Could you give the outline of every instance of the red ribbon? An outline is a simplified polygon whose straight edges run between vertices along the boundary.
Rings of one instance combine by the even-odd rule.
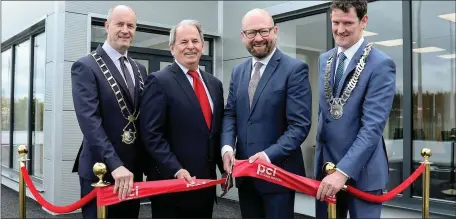
[[[198,179],[194,179],[195,184],[191,185],[189,184],[183,179],[177,179],[165,180],[142,182],[134,183],[132,192],[125,199],[128,200],[142,198],[147,197],[155,195],[189,191],[194,190],[210,187],[219,184],[225,183],[225,178],[216,180]],[[118,193],[114,194],[113,192],[114,186],[110,186],[101,188],[100,189],[97,195],[97,206],[106,206],[116,204],[120,202],[126,200],[119,200]]]
[[[249,176],[253,177],[277,184],[278,184],[296,191],[315,197],[320,184],[320,182],[312,179],[303,177],[286,171],[268,162],[258,159],[253,163],[249,164],[248,160],[244,160],[236,161],[233,169],[233,177]],[[335,197],[328,197],[324,200],[329,203],[335,203]]]

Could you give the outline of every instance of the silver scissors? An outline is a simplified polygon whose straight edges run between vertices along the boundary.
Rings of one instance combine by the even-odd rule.
[[[233,179],[232,175],[235,161],[236,149],[234,149],[233,155],[233,159],[230,167],[230,171],[226,173],[223,174],[226,175],[226,180],[224,184],[222,186],[223,193],[219,196],[222,197],[227,194],[227,193],[229,190],[233,185]]]

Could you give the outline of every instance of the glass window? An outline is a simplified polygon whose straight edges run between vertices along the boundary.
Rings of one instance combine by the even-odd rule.
[[[2,90],[1,99],[2,103],[1,116],[2,116],[1,121],[2,122],[1,127],[2,136],[1,137],[1,144],[2,156],[1,165],[6,166],[4,167],[9,167],[10,156],[10,121],[11,109],[10,105],[11,97],[11,89],[12,61],[12,57],[11,48],[2,53]]]
[[[43,174],[43,146],[44,142],[43,123],[44,104],[45,88],[45,67],[46,37],[45,32],[35,37],[34,54],[34,75],[33,86],[34,90],[33,95],[34,96],[33,103],[33,108],[32,108],[34,117],[33,119],[32,134],[33,156],[32,160],[33,162],[33,174],[36,176],[41,178]]]
[[[24,42],[19,44],[15,47],[15,71],[14,78],[15,76],[14,91],[14,121],[13,144],[13,168],[18,170],[18,162],[16,162],[18,158],[17,149],[19,145],[23,144],[27,145],[28,122],[29,120],[28,112],[29,108],[29,103],[28,96],[29,98],[30,80],[30,39]]]
[[[455,87],[456,83],[455,68],[455,11],[456,5],[454,1],[412,1],[412,26],[413,48],[413,147],[412,153],[414,168],[418,166],[423,159],[420,154],[421,149],[425,147],[432,149],[431,163],[433,162],[431,170],[430,198],[453,200],[447,193],[452,189],[456,189],[455,182],[454,160],[455,146],[454,141],[449,137],[456,134],[456,102]],[[422,196],[421,177],[413,186],[413,196]]]
[[[169,35],[156,34],[152,33],[144,32],[137,31],[132,45],[134,47],[146,48],[169,51]],[[100,43],[104,43],[107,37],[106,32],[104,26],[100,26],[92,25],[91,38],[92,42]],[[210,47],[209,41],[205,41],[204,50],[203,55],[210,55],[209,51]]]
[[[309,16],[277,24],[278,28],[278,37],[277,48],[286,54],[302,61],[309,65],[309,79],[312,86],[312,108],[312,124],[317,124],[318,112],[318,87],[318,59],[320,55],[327,50],[327,27],[327,23],[326,14],[321,14]],[[313,175],[314,157],[314,151],[313,146],[316,145],[316,138],[307,138],[301,147],[303,151],[306,173]],[[311,127],[309,136],[316,136],[317,127],[316,125]]]
[[[390,190],[396,187],[402,182],[403,176],[403,104],[402,100],[403,94],[403,56],[402,15],[402,1],[377,1],[368,4],[368,23],[364,32],[364,38],[369,42],[373,42],[375,47],[383,52],[387,55],[395,62],[396,68],[396,93],[394,97],[392,108],[383,133],[389,164],[389,178],[386,190]],[[385,14],[386,10],[390,13]]]

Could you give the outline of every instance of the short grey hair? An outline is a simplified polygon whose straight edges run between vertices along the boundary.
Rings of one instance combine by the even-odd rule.
[[[169,46],[173,45],[175,43],[176,39],[176,31],[179,26],[187,25],[191,25],[197,28],[198,32],[199,32],[201,41],[204,42],[204,36],[202,26],[198,21],[194,20],[183,20],[180,22],[170,30],[169,42]]]

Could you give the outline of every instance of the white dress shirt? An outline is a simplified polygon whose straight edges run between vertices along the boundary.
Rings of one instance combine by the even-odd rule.
[[[360,40],[349,48],[345,50],[344,48],[338,46],[336,64],[335,66],[337,67],[339,63],[339,54],[343,51],[346,57],[346,58],[344,61],[344,74],[346,74],[346,72],[345,72],[350,62],[353,58],[356,53],[362,44],[364,40],[364,37],[361,37]],[[334,78],[333,79],[335,83],[336,74],[334,74]],[[337,72],[337,68],[332,71]]]
[[[213,102],[211,96],[203,79],[202,78],[199,67],[198,68],[197,70],[199,78],[204,86],[205,91],[208,97],[212,112],[213,112]],[[189,69],[187,68],[181,64],[176,60],[175,61],[177,64],[182,70],[185,75],[189,81],[192,87],[194,88],[193,81],[193,77],[188,74]]]
[[[113,62],[117,68],[125,82],[126,85],[128,83],[125,81],[125,77],[121,68],[120,59],[121,56],[125,56],[127,58],[125,62],[125,64],[130,73],[131,78],[133,83],[133,85],[135,85],[135,81],[134,74],[132,67],[127,55],[128,51],[125,52],[125,54],[120,54],[118,51],[111,47],[107,41],[106,40],[102,47]]]
[[[263,64],[259,71],[260,71],[260,79],[265,69],[271,58],[275,52],[277,48],[273,48],[275,49],[266,57],[260,60],[252,56],[252,66],[251,77],[254,73],[255,69],[254,67],[257,62],[261,62]],[[224,145],[221,152],[222,158],[223,160],[223,155],[228,151],[234,152],[233,151],[233,146],[228,145]],[[268,162],[271,163],[269,158],[265,152],[263,150],[262,152]]]

